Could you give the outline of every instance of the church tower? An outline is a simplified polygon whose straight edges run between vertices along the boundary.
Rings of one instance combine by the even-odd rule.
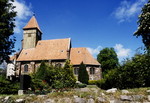
[[[34,15],[23,29],[24,31],[23,30],[23,35],[22,48],[25,49],[31,48],[35,48],[36,45],[39,40],[41,40],[42,33],[39,27],[36,19]]]

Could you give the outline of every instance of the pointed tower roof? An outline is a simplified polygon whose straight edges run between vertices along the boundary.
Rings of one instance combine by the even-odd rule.
[[[36,28],[41,32],[40,28],[39,27],[38,23],[35,17],[36,16],[32,16],[32,17],[27,24],[23,29],[27,29]]]

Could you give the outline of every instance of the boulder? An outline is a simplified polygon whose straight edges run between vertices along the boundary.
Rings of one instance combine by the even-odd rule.
[[[46,99],[47,95],[39,95],[36,97],[44,99],[45,97]]]
[[[83,98],[78,97],[74,98],[74,103],[86,103],[85,99]]]
[[[130,96],[124,95],[120,95],[120,99],[123,101],[131,101],[132,99],[132,97]]]
[[[25,103],[25,99],[18,99],[17,98],[16,103]]]
[[[142,100],[144,97],[143,95],[132,95],[133,100],[138,101]]]
[[[107,93],[115,93],[117,90],[117,88],[114,88],[106,90]]]
[[[3,103],[8,103],[6,102],[10,101],[10,96],[6,96],[3,100]]]
[[[113,99],[115,100],[109,100],[109,103],[121,103],[123,102],[117,99]]]
[[[43,102],[44,103],[55,103],[54,99],[48,99]]]
[[[87,100],[87,103],[95,103],[94,99],[91,98]]]
[[[150,95],[148,95],[148,101],[150,101]]]
[[[122,94],[129,94],[129,91],[127,90],[121,90]]]
[[[97,97],[97,99],[98,103],[105,102],[106,102],[105,98],[101,97]]]

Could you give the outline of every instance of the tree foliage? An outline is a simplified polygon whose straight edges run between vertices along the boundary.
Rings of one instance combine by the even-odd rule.
[[[119,65],[117,55],[115,51],[114,52],[114,48],[104,48],[104,49],[100,51],[101,52],[97,55],[97,59],[98,61],[101,65],[103,74],[105,74],[107,71],[115,68]]]
[[[0,62],[1,64],[3,60],[6,60],[7,63],[9,60],[9,55],[13,52],[15,51],[13,49],[14,47],[15,38],[10,37],[13,35],[13,30],[15,26],[14,23],[15,19],[13,18],[16,16],[16,12],[14,11],[14,7],[11,2],[13,2],[13,0],[0,0],[0,7],[1,5],[0,10]]]
[[[138,28],[136,32],[135,31],[134,36],[138,37],[141,36],[142,38],[142,40],[144,44],[149,51],[150,52],[149,48],[150,50],[150,0],[149,0],[147,4],[146,3],[142,9],[141,14],[139,16],[138,24]]]
[[[114,87],[122,89],[127,88],[132,88],[145,87],[149,87],[150,85],[150,74],[149,76],[150,72],[150,56],[147,54],[137,54],[139,55],[135,55],[132,59],[127,59],[124,63],[124,64],[119,67],[120,68],[110,70],[105,76],[103,80],[101,80],[100,84],[99,82],[99,87],[104,88],[102,89],[106,89]]]
[[[38,71],[33,75],[32,76],[32,84],[31,86],[36,89],[37,87],[38,89],[38,87],[42,89],[44,88],[43,85],[44,87],[43,83],[43,81],[45,85],[46,83],[51,87],[57,89],[65,88],[70,87],[74,87],[76,80],[73,74],[73,68],[70,64],[70,62],[71,61],[67,60],[64,67],[59,67],[51,65],[50,66],[48,65],[43,61],[38,69]]]
[[[83,62],[80,64],[78,76],[78,81],[79,81],[83,83],[88,84],[89,77],[88,73],[86,69],[86,67]]]

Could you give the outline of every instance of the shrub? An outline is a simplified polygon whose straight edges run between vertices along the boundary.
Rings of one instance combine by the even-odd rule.
[[[124,61],[124,64],[117,69],[110,70],[104,77],[105,78],[100,81],[99,81],[97,85],[101,88],[103,89],[107,89],[115,87],[116,88],[122,89],[131,88],[148,87],[150,86],[150,74],[149,76],[150,72],[150,56],[145,54],[142,55],[135,55],[132,59]]]
[[[88,84],[89,77],[88,73],[86,69],[86,67],[83,62],[80,64],[79,71],[78,78],[78,82],[79,81],[83,83]]]
[[[0,76],[0,94],[17,94],[19,89],[19,82],[13,82],[5,79],[5,76],[1,75]]]
[[[89,80],[88,83],[90,85],[97,85],[98,80]]]
[[[87,86],[87,84],[80,83],[76,83],[76,86],[74,87],[79,88],[83,88]]]

